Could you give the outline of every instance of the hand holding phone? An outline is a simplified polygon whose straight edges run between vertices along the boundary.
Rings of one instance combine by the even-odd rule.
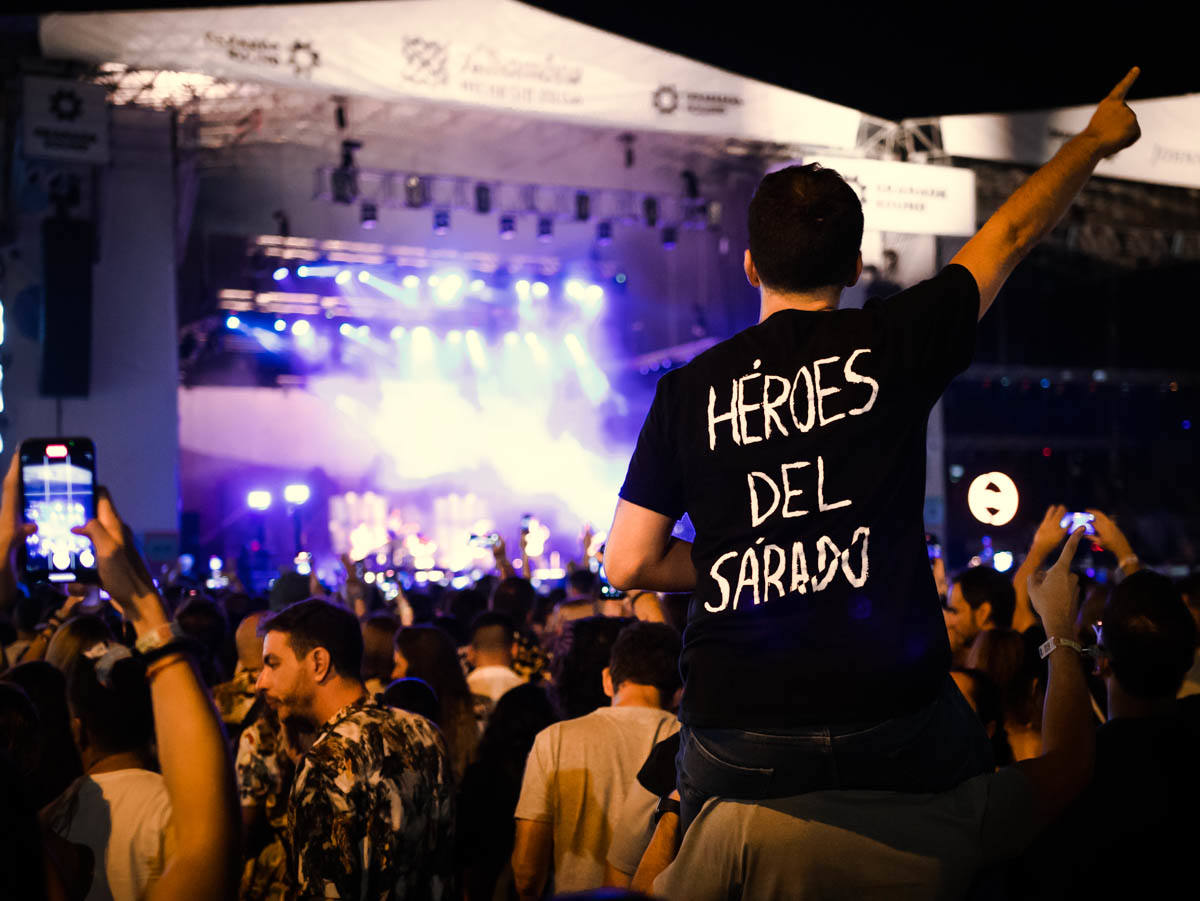
[[[1096,536],[1096,531],[1094,523],[1095,517],[1093,514],[1085,512],[1068,512],[1060,521],[1060,528],[1073,532],[1080,527],[1085,528],[1085,534],[1089,536]]]
[[[86,438],[26,439],[18,451],[22,517],[25,522],[36,526],[36,532],[25,536],[23,575],[28,581],[46,581],[60,583],[95,583],[98,579],[95,549],[87,536],[74,530],[95,518],[95,451],[93,442]]]

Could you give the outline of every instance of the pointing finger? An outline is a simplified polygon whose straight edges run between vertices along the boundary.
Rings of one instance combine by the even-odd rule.
[[[1081,540],[1086,531],[1084,527],[1081,526],[1073,531],[1065,543],[1059,558],[1055,565],[1069,568]]]
[[[1107,99],[1119,100],[1123,102],[1129,90],[1140,74],[1140,68],[1135,65],[1111,91]]]

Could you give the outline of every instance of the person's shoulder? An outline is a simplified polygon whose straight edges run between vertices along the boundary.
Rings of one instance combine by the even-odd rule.
[[[867,315],[903,308],[908,301],[940,295],[961,295],[978,301],[979,291],[975,278],[970,271],[960,264],[950,263],[931,275],[887,297],[873,297],[867,300],[862,309]]]

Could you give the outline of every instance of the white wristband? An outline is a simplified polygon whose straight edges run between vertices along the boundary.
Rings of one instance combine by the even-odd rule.
[[[1039,653],[1040,659],[1046,659],[1057,647],[1065,647],[1073,650],[1082,656],[1084,652],[1082,645],[1075,641],[1068,639],[1051,636],[1039,647]]]

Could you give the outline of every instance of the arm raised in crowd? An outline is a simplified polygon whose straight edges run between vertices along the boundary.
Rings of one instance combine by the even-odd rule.
[[[1084,669],[1078,651],[1059,644],[1047,657],[1049,671],[1042,725],[1042,752],[1040,756],[1017,764],[1031,783],[1038,816],[1044,824],[1054,820],[1090,781],[1094,765],[1095,733]],[[1056,563],[1044,573],[1035,573],[1029,580],[1029,594],[1050,638],[1073,639],[1078,601],[1078,580],[1070,571],[1070,566],[1085,530],[1079,527],[1068,539]]]
[[[177,848],[149,899],[232,899],[236,893],[239,858],[239,828],[234,775],[220,721],[203,683],[190,658],[185,653],[172,653],[153,662],[148,668],[159,762],[171,803]],[[169,625],[167,611],[133,545],[129,531],[119,519],[106,493],[97,502],[97,518],[75,531],[88,536],[94,544],[102,584],[131,623],[139,639]]]
[[[962,265],[972,273],[980,291],[979,318],[983,317],[1013,269],[1060,220],[1099,162],[1134,143],[1141,136],[1137,118],[1125,102],[1126,95],[1141,71],[1134,66],[1097,107],[1085,130],[1066,142],[1053,157],[1017,189],[955,256],[951,262]]]
[[[1113,554],[1123,575],[1128,576],[1140,569],[1140,562],[1133,550],[1130,543],[1113,518],[1096,509],[1088,509],[1087,512],[1093,515],[1097,542],[1106,550]]]
[[[19,591],[17,585],[17,550],[27,536],[36,532],[36,526],[23,522],[20,510],[21,500],[19,454],[14,451],[10,466],[3,481],[3,494],[0,498],[0,611],[8,610],[15,602]]]
[[[1024,632],[1036,623],[1036,615],[1031,604],[1028,586],[1030,577],[1039,570],[1046,559],[1067,534],[1067,529],[1060,524],[1067,511],[1064,505],[1052,505],[1047,510],[1041,523],[1037,528],[1026,557],[1014,575],[1013,579],[1016,601],[1012,623],[1012,628],[1019,632]]]

